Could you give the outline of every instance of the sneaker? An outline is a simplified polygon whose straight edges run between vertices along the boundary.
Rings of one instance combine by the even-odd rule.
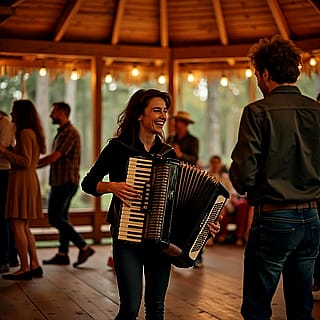
[[[95,253],[95,251],[90,247],[85,248],[87,249],[80,249],[78,257],[78,259],[73,265],[73,267],[78,267],[79,265],[84,263],[89,257]]]
[[[3,264],[0,264],[0,274],[9,272],[9,264],[5,263],[1,263]]]
[[[43,264],[48,265],[48,264],[59,265],[69,265],[70,263],[70,261],[68,255],[56,254],[54,257],[48,260],[42,260]]]

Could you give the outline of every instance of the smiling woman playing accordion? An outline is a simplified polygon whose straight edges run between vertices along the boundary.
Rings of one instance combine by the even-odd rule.
[[[107,193],[113,194],[108,213],[108,221],[111,225],[114,265],[120,297],[120,310],[115,319],[120,320],[136,319],[140,306],[144,283],[146,319],[159,320],[164,319],[164,302],[172,263],[183,266],[190,265],[197,250],[191,256],[180,241],[194,228],[193,218],[189,218],[188,210],[179,211],[178,196],[185,194],[181,191],[182,183],[177,183],[180,176],[189,185],[190,189],[196,184],[194,180],[189,180],[181,175],[182,169],[179,162],[165,159],[175,159],[176,155],[172,147],[163,142],[163,130],[171,100],[168,94],[154,89],[141,89],[132,95],[125,110],[119,117],[119,125],[116,138],[110,140],[101,153],[93,166],[82,181],[82,187],[84,191],[95,196],[100,196]],[[192,193],[200,195],[205,194],[204,189],[210,192],[219,194],[217,184],[213,182],[212,188],[199,189]],[[204,220],[203,225],[199,222],[195,232],[202,236],[201,229],[206,229],[205,238],[208,233],[207,221]],[[191,220],[191,226],[179,230],[174,227],[187,220]],[[201,210],[188,203],[187,207],[201,216]],[[217,232],[220,224],[217,222],[209,225]],[[140,169],[141,158],[146,168]],[[108,175],[109,181],[103,179]],[[205,213],[211,210],[204,208]],[[189,242],[196,244],[195,239]],[[143,273],[145,282],[142,281]],[[200,247],[203,241],[199,241]]]

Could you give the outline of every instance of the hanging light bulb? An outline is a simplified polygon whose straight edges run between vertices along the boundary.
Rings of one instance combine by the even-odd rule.
[[[109,83],[108,84],[112,82],[113,78],[111,74],[108,72],[105,77],[105,83]]]
[[[252,70],[250,69],[252,68],[247,68],[245,72],[246,79],[247,78],[251,78],[253,74]]]
[[[132,70],[132,75],[135,77],[139,75],[139,71],[135,65]]]
[[[164,74],[161,74],[158,79],[159,84],[163,85],[164,84],[166,83],[166,78]]]
[[[189,72],[187,78],[188,82],[192,83],[195,79],[195,78],[192,72]]]
[[[79,75],[76,69],[73,69],[70,76],[71,80],[78,80],[79,79]]]
[[[314,56],[311,56],[309,62],[310,66],[316,66],[317,62]]]
[[[224,75],[223,74],[220,80],[220,82],[221,86],[226,87],[227,87],[229,82],[228,78]]]
[[[47,74],[47,70],[45,66],[42,66],[39,70],[39,74],[41,77],[45,77]]]

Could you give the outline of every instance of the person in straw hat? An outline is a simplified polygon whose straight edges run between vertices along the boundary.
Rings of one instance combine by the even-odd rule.
[[[189,113],[185,111],[178,111],[173,117],[175,120],[175,133],[167,138],[167,143],[173,146],[177,156],[177,158],[190,164],[196,165],[198,160],[199,144],[199,139],[189,133],[188,128],[188,124],[195,124]],[[201,268],[203,265],[203,248],[195,261],[194,268]]]
[[[168,143],[173,146],[178,158],[186,162],[191,164],[196,165],[198,160],[199,144],[199,139],[189,133],[188,129],[188,125],[194,123],[189,113],[185,111],[178,111],[173,117],[175,120],[175,134],[168,137],[167,142]]]

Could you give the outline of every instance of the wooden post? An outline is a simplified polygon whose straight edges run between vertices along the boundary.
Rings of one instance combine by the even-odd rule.
[[[169,110],[169,116],[167,130],[167,134],[168,136],[174,132],[174,124],[171,117],[175,112],[176,108],[176,104],[178,96],[178,63],[173,60],[171,52],[170,53],[170,57],[167,63],[168,83],[168,92],[170,93],[172,100],[172,105],[170,109]]]
[[[92,103],[93,125],[93,160],[94,162],[97,158],[101,149],[101,129],[102,107],[102,80],[103,62],[102,57],[98,56],[94,56],[91,61],[91,83]],[[100,221],[99,217],[101,214],[101,205],[100,198],[98,197],[94,199],[94,208],[92,226],[93,226],[94,240],[97,244],[101,241],[102,235],[100,228]]]
[[[208,82],[208,94],[206,114],[206,131],[205,150],[208,151],[206,155],[205,164],[209,163],[209,158],[213,155],[221,155],[222,153],[221,147],[220,124],[220,111],[221,107],[220,98],[219,88],[220,84],[218,79],[213,79]]]

